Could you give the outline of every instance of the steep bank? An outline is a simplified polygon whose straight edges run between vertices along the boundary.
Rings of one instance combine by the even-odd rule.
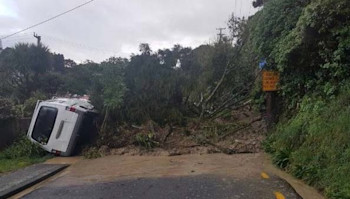
[[[273,133],[269,136],[265,144],[267,151],[271,153],[275,164],[291,173],[295,176],[323,191],[327,197],[343,199],[350,198],[350,135],[350,90],[348,85],[339,96],[331,100],[323,100],[312,97],[305,97],[297,114],[293,117],[280,122]]]

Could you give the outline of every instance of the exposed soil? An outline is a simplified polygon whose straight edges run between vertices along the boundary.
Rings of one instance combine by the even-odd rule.
[[[99,148],[99,152],[103,155],[148,155],[152,156],[165,155],[173,156],[187,154],[200,154],[225,153],[229,154],[240,153],[258,153],[262,151],[261,143],[264,139],[266,134],[266,127],[264,122],[259,114],[251,110],[250,106],[246,106],[239,109],[226,116],[209,121],[199,123],[193,122],[189,122],[186,127],[170,126],[161,127],[154,122],[150,121],[141,126],[123,126],[119,131],[119,136],[111,138],[112,146],[104,145]],[[147,138],[151,136],[149,140],[144,145],[135,140],[137,135],[143,135]],[[145,146],[150,142],[154,146],[150,147]]]

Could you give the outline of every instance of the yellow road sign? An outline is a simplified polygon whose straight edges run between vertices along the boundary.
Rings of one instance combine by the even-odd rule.
[[[263,91],[275,91],[279,90],[278,84],[280,79],[279,72],[273,71],[263,71],[262,74],[262,81]]]

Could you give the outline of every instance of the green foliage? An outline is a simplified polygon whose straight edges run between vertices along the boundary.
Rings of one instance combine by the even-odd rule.
[[[157,146],[159,146],[159,142],[156,141],[154,133],[151,133],[145,134],[140,133],[135,136],[135,140],[138,145],[143,147],[147,149],[148,150],[153,148]]]
[[[100,74],[102,69],[97,63],[88,62],[83,64],[78,65],[74,65],[73,63],[69,63],[73,65],[74,66],[70,68],[66,68],[64,71],[63,84],[61,90],[64,93],[68,92],[73,94],[77,94],[81,95],[89,93],[89,89],[91,89],[91,85],[94,85],[93,82],[95,79],[99,77],[97,74]]]
[[[27,137],[24,136],[19,139],[13,144],[0,153],[0,159],[15,159],[23,157],[36,158],[45,156],[47,153],[37,145],[31,142]]]
[[[4,98],[0,97],[0,120],[3,120],[8,119],[16,116],[16,112],[13,107],[14,105],[14,101],[8,98]]]
[[[287,108],[295,108],[305,94],[311,92],[327,98],[333,97],[338,92],[339,85],[343,84],[345,80],[349,78],[350,63],[349,51],[350,53],[350,25],[349,21],[350,11],[350,5],[348,0],[273,0],[267,3],[264,8],[254,16],[258,21],[257,25],[253,32],[255,45],[260,57],[267,57],[268,64],[268,68],[281,71],[281,85],[282,89],[281,93]]]
[[[30,45],[28,44],[18,44],[13,48],[7,48],[1,52],[0,57],[0,76],[2,80],[0,83],[0,92],[2,96],[11,97],[22,102],[23,101],[30,96],[31,93],[39,89],[43,86],[47,85],[50,82],[40,81],[39,80],[42,76],[48,72],[53,70],[52,68],[51,55],[47,47]]]
[[[20,168],[28,166],[32,164],[39,163],[44,161],[51,157],[51,156],[46,154],[48,153],[46,152],[37,145],[31,142],[24,136],[19,139],[13,144],[4,150],[0,152],[0,174],[5,172],[9,172]]]
[[[102,72],[99,80],[102,85],[103,91],[102,90],[102,95],[104,102],[104,107],[107,109],[117,109],[123,102],[123,97],[126,90],[125,84],[123,80],[124,70],[127,61],[123,59],[119,58],[111,58],[107,61],[101,63]]]
[[[266,58],[270,67],[274,67],[274,58],[273,52],[279,42],[289,34],[291,30],[295,28],[303,8],[308,1],[302,0],[271,0],[266,4],[262,10],[257,13],[254,17],[257,21],[253,33],[253,39],[257,50],[261,58]]]
[[[254,0],[252,4],[254,8],[263,6],[264,4],[265,3],[269,1],[267,0],[255,0],[255,2]]]
[[[163,124],[174,116],[179,115],[178,112],[181,108],[183,97],[181,90],[181,78],[179,69],[176,69],[176,65],[182,57],[186,56],[188,49],[184,49],[179,46],[175,46],[173,50],[165,49],[153,54],[149,48],[147,51],[144,50],[150,47],[148,45],[143,47],[141,55],[132,56],[130,61],[125,70],[125,81],[127,89],[128,89],[125,95],[125,100],[122,109],[124,120],[133,121],[140,123],[150,120]]]
[[[14,171],[18,169],[23,168],[30,165],[40,163],[45,161],[50,158],[49,156],[45,156],[43,157],[22,157],[14,159],[1,159],[0,157],[0,174],[3,173]]]
[[[350,178],[348,153],[350,140],[349,101],[349,90],[348,85],[350,65],[350,2],[346,0],[272,0],[265,4],[263,9],[253,17],[259,22],[253,32],[254,45],[260,57],[266,57],[268,62],[268,69],[280,70],[281,76],[281,93],[286,109],[285,114],[286,118],[277,125],[275,132],[264,142],[265,150],[271,153],[275,164],[311,184],[324,191],[328,198],[350,198],[348,178]],[[257,102],[259,94],[255,92]],[[338,94],[342,89],[342,95]]]
[[[82,153],[84,157],[84,158],[89,159],[94,159],[102,157],[102,155],[97,147],[89,147],[91,148],[84,149]]]
[[[326,196],[330,198],[350,198],[349,185],[348,179],[350,178],[350,167],[349,163],[350,159],[350,133],[350,107],[349,87],[343,87],[342,94],[331,101],[313,97],[305,97],[296,116],[289,120],[280,123],[273,134],[267,140],[264,147],[272,154],[274,163],[283,168],[285,168],[297,177],[320,189],[325,191]]]
[[[31,94],[33,95],[29,98],[30,99],[25,100],[23,104],[20,104],[13,106],[14,111],[16,112],[16,116],[19,117],[28,117],[32,116],[34,110],[37,102],[39,100],[43,100],[47,99],[47,98],[44,93],[37,91]]]

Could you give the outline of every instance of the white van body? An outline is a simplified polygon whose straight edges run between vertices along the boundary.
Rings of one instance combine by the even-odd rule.
[[[81,132],[79,132],[85,116],[90,113],[96,114],[93,106],[88,101],[75,98],[53,98],[55,99],[44,101],[38,101],[34,111],[27,135],[31,141],[40,145],[45,150],[56,155],[67,156],[71,155],[77,142],[77,138]]]

